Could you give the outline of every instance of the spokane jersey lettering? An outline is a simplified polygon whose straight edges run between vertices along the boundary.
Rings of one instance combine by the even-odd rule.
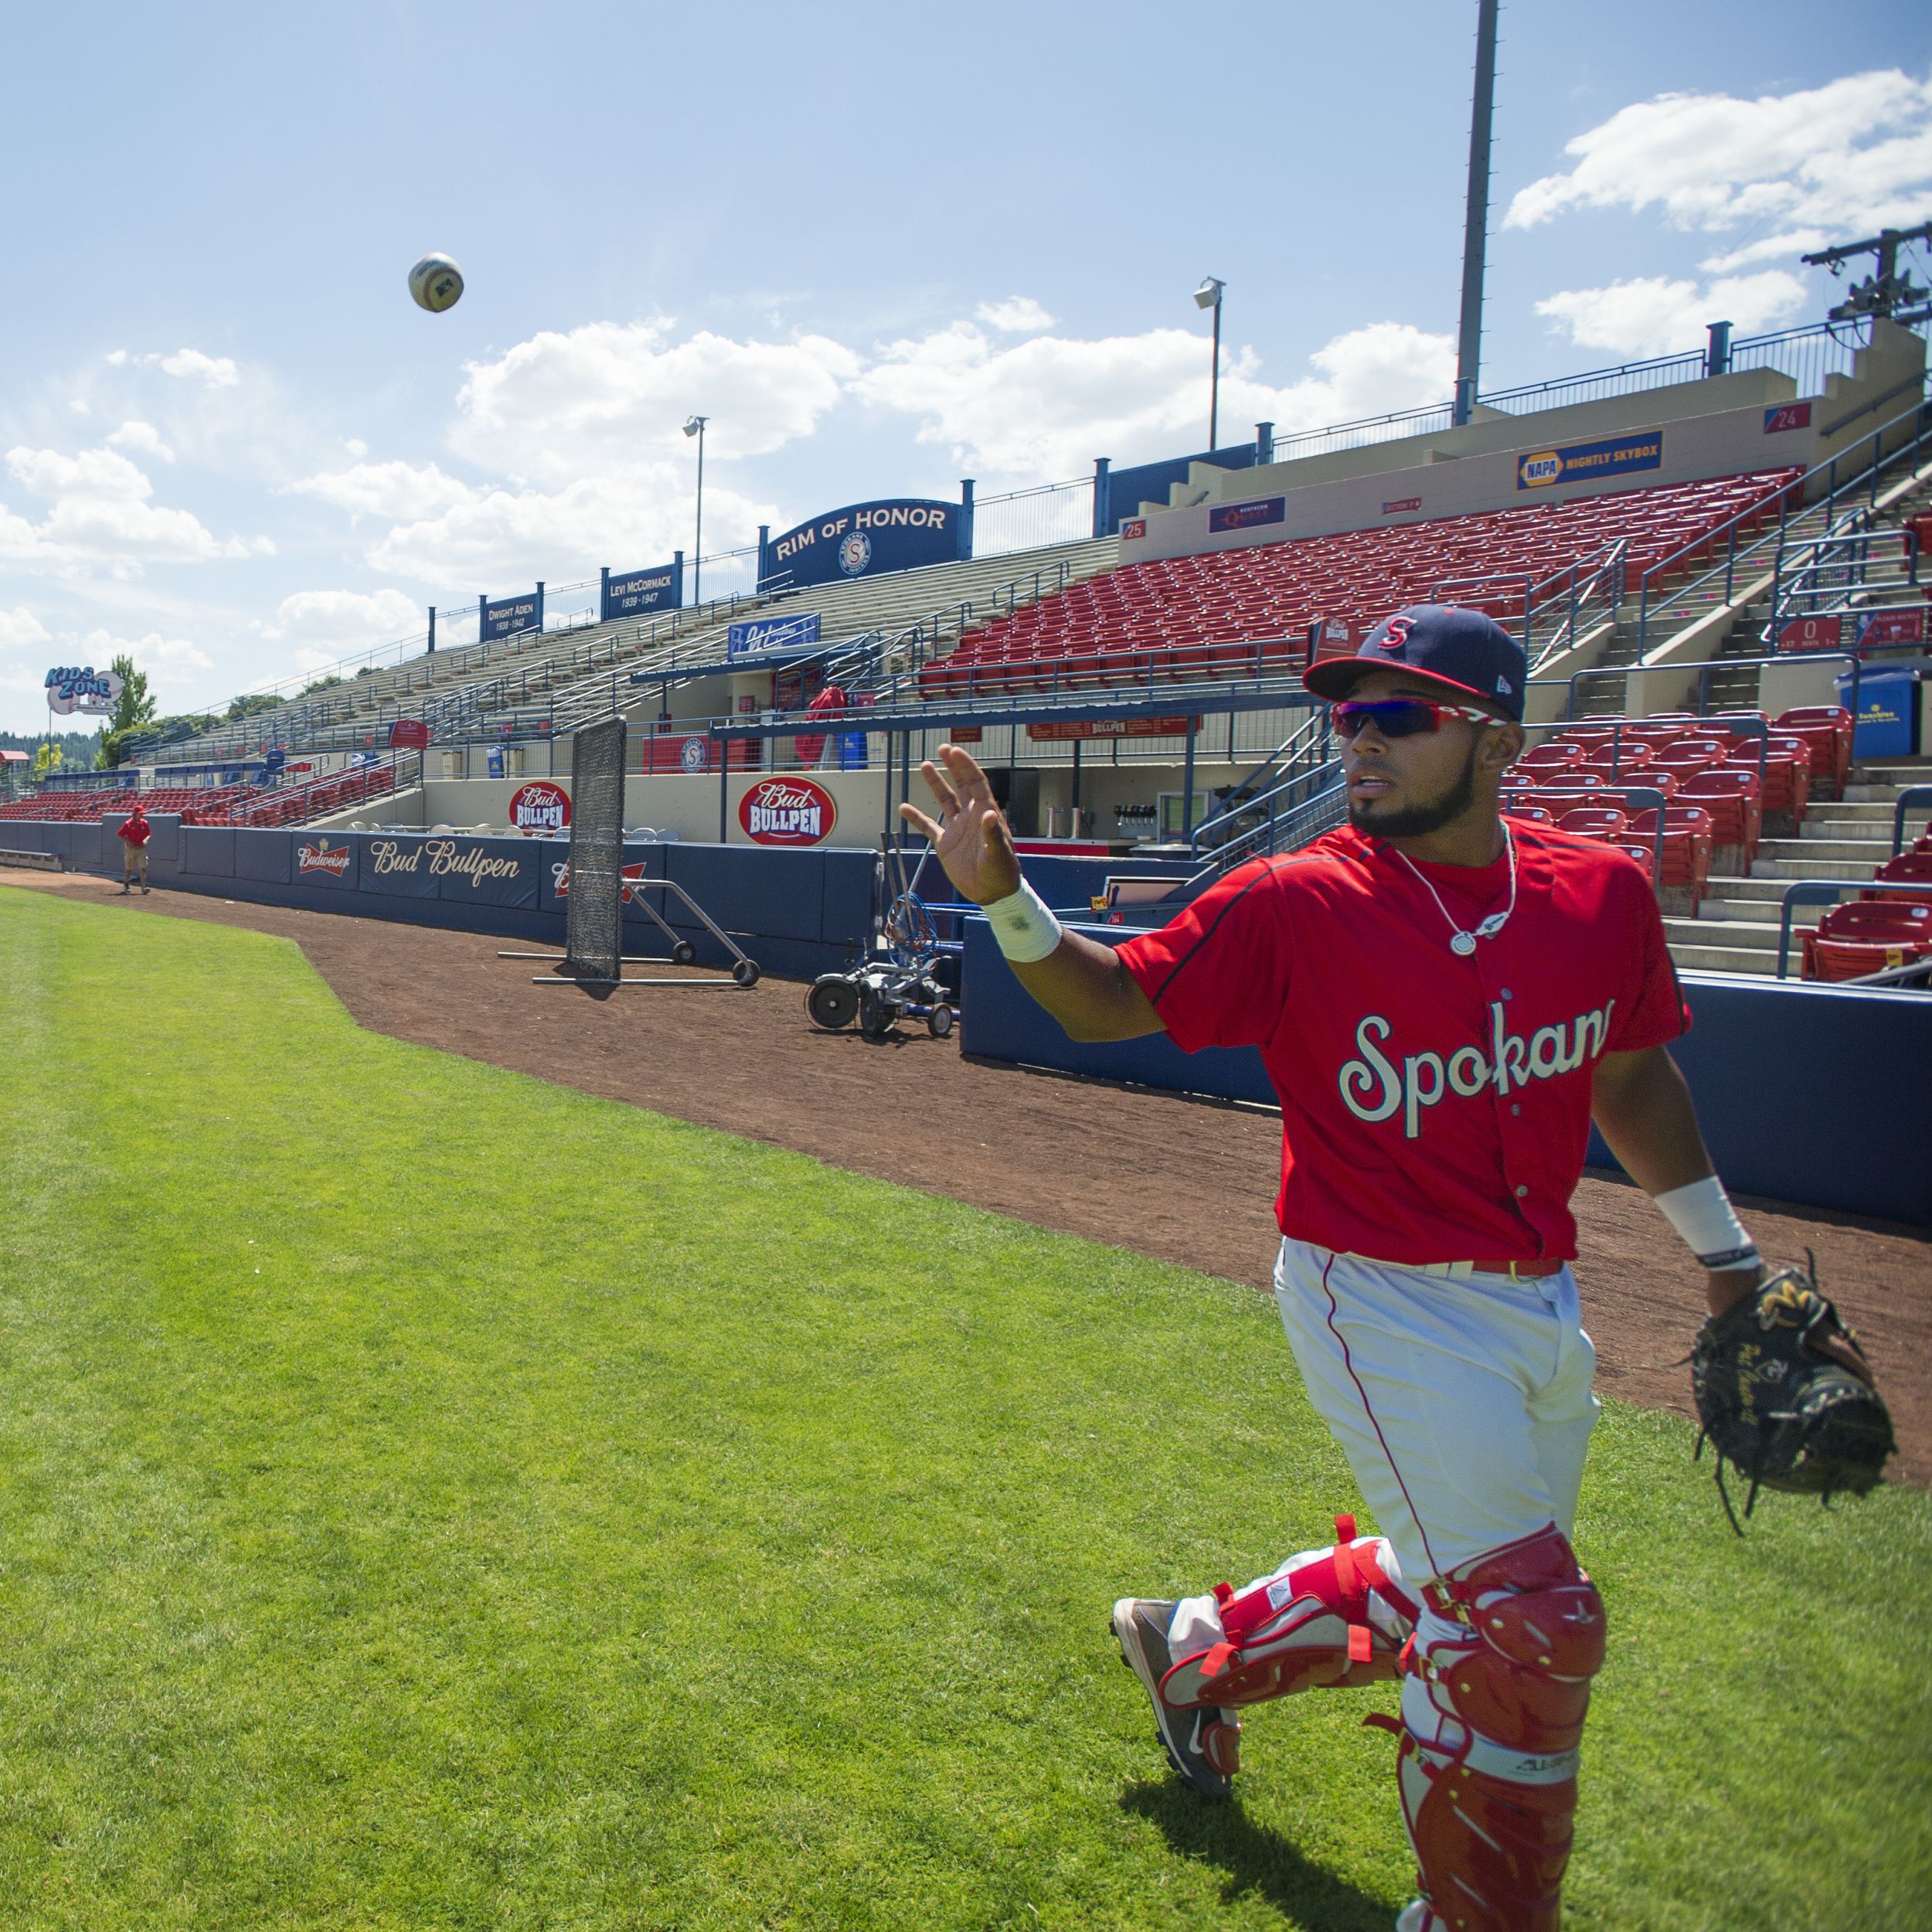
[[[1283,1102],[1284,1151],[1279,1222],[1291,1237],[1396,1262],[1427,1263],[1463,1253],[1529,1260],[1574,1257],[1575,1227],[1567,1202],[1589,1134],[1590,1070],[1601,1054],[1662,1043],[1683,1030],[1682,1010],[1654,899],[1634,864],[1603,844],[1512,821],[1519,865],[1519,906],[1506,926],[1467,961],[1441,968],[1443,917],[1427,888],[1432,885],[1454,915],[1478,921],[1507,891],[1506,861],[1482,868],[1423,865],[1420,879],[1383,842],[1343,827],[1294,855],[1238,869],[1164,929],[1128,940],[1121,955],[1182,1047],[1257,1046]],[[1585,947],[1569,942],[1581,920],[1601,937]]]

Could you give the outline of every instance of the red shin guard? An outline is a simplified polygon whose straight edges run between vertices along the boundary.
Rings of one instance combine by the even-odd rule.
[[[1403,1811],[1434,1923],[1461,1932],[1556,1932],[1560,1885],[1571,1845],[1579,1745],[1592,1678],[1604,1658],[1604,1621],[1601,1598],[1577,1565],[1567,1540],[1554,1527],[1465,1566],[1426,1593],[1433,1612],[1460,1625],[1454,1635],[1408,1646],[1399,1776]]]
[[[1366,1684],[1399,1675],[1400,1652],[1419,1607],[1403,1587],[1394,1558],[1384,1539],[1355,1537],[1352,1516],[1337,1517],[1338,1544],[1292,1560],[1281,1573],[1237,1596],[1226,1584],[1216,1588],[1224,1639],[1205,1650],[1178,1659],[1161,1683],[1162,1700],[1176,1709],[1209,1705],[1226,1709],[1314,1688]]]

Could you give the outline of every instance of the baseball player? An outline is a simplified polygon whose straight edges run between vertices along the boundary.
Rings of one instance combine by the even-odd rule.
[[[116,832],[124,844],[124,896],[129,893],[138,873],[143,896],[148,893],[148,875],[149,848],[153,828],[138,798],[131,812]]]
[[[1180,1047],[1258,1046],[1281,1100],[1284,1131],[1276,1300],[1308,1394],[1341,1445],[1382,1534],[1367,1537],[1339,1516],[1335,1546],[1301,1553],[1238,1592],[1225,1584],[1181,1600],[1122,1598],[1112,1624],[1178,1773],[1199,1792],[1225,1794],[1237,1767],[1240,1706],[1310,1688],[1400,1679],[1397,1791],[1420,1876],[1398,1932],[1553,1932],[1573,1829],[1580,1735],[1606,1638],[1604,1607],[1570,1543],[1587,1444],[1596,1413],[1592,1346],[1580,1322],[1570,1209],[1592,1121],[1696,1257],[1714,1315],[1757,1287],[1760,1263],[1712,1170],[1682,1078],[1664,1049],[1688,1024],[1652,892],[1631,859],[1609,846],[1502,816],[1498,787],[1522,745],[1526,655],[1500,627],[1474,611],[1422,605],[1382,622],[1354,656],[1322,660],[1306,674],[1341,740],[1349,821],[1298,852],[1240,866],[1159,929],[1114,947],[1066,931],[1022,878],[1009,832],[974,760],[951,745],[923,767],[939,817],[904,806],[964,897],[981,905],[1022,985],[1076,1039],[1124,1039],[1165,1029]]]

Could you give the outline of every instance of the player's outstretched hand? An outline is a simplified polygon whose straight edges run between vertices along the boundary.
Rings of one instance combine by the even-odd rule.
[[[938,747],[937,761],[925,760],[920,769],[937,803],[937,820],[908,802],[898,808],[903,819],[929,838],[950,880],[964,900],[985,906],[1016,892],[1022,876],[1009,828],[995,801],[985,774],[966,751],[950,743]]]

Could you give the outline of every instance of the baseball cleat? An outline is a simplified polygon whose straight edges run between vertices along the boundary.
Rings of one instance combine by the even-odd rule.
[[[1226,1796],[1238,1767],[1239,1719],[1233,1710],[1206,1706],[1179,1709],[1165,1704],[1159,1685],[1173,1662],[1165,1637],[1176,1606],[1172,1600],[1119,1599],[1114,1608],[1111,1625],[1124,1665],[1134,1673],[1149,1696],[1156,1719],[1158,1737],[1175,1771],[1194,1789],[1208,1796]]]

